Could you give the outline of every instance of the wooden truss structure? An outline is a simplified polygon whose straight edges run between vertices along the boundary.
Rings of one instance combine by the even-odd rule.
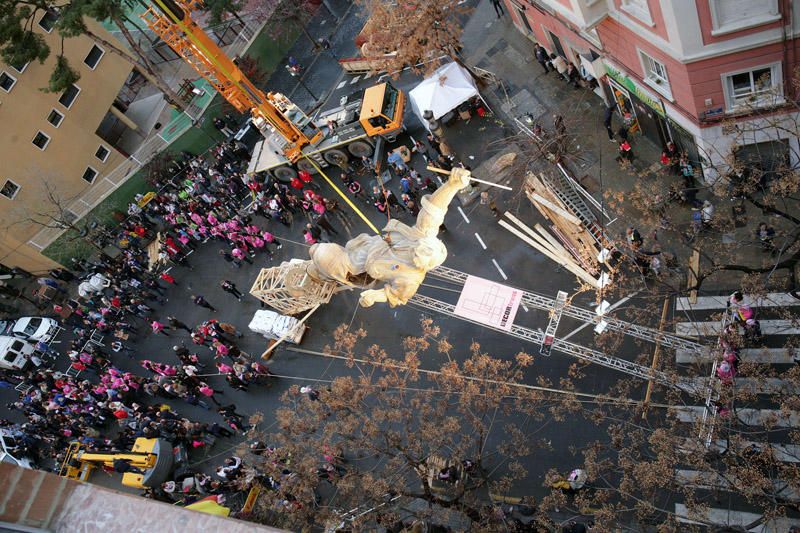
[[[321,304],[328,303],[341,285],[334,281],[320,281],[310,276],[307,270],[312,261],[293,260],[289,262],[283,262],[280,266],[262,269],[250,289],[250,294],[279,312],[286,315],[294,315],[313,308]]]

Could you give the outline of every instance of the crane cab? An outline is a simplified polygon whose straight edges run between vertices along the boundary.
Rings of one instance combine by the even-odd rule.
[[[365,90],[361,108],[359,120],[361,125],[369,137],[381,136],[393,140],[403,127],[403,115],[405,103],[405,94],[386,82],[370,87]]]

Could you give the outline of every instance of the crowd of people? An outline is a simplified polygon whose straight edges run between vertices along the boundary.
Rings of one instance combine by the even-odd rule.
[[[158,318],[159,307],[166,303],[169,287],[179,285],[169,267],[176,265],[190,268],[189,255],[202,243],[213,239],[225,247],[221,250],[239,262],[281,245],[270,233],[254,224],[239,211],[248,182],[240,171],[245,154],[228,142],[214,147],[210,157],[188,158],[176,174],[164,176],[159,192],[151,198],[131,204],[128,218],[120,225],[116,239],[122,251],[115,259],[103,253],[92,262],[74,258],[71,273],[46,278],[46,283],[67,296],[51,309],[73,334],[66,344],[68,367],[59,372],[43,365],[23,373],[4,372],[3,381],[21,391],[19,399],[7,407],[23,414],[28,421],[19,425],[7,420],[0,421],[7,435],[13,437],[18,453],[44,468],[58,468],[70,443],[77,442],[88,451],[129,451],[136,437],[161,437],[192,450],[206,446],[211,438],[231,437],[250,428],[245,416],[237,412],[234,405],[221,405],[218,398],[224,391],[213,388],[203,376],[223,375],[231,387],[245,391],[249,385],[267,383],[272,375],[264,364],[250,359],[235,343],[241,335],[232,324],[210,319],[192,328],[173,315],[162,321]],[[185,329],[195,346],[209,346],[215,364],[180,341],[173,348],[175,365],[145,360],[133,345],[136,338],[149,333],[168,336]],[[173,406],[163,402],[175,400],[209,409],[213,401],[220,419],[211,423],[199,423],[177,414]],[[91,279],[101,282],[80,297],[61,281]],[[120,370],[120,355],[139,360],[146,376]],[[242,295],[232,281],[222,280],[221,289],[241,299]],[[191,295],[194,304],[215,310],[202,295]],[[53,347],[40,342],[37,348],[41,353],[57,354]],[[156,238],[157,254],[149,253],[144,245]]]
[[[177,291],[182,273],[193,269],[192,255],[202,244],[218,247],[218,256],[234,270],[258,260],[266,263],[282,244],[269,229],[270,225],[301,226],[307,244],[336,238],[351,227],[351,216],[340,209],[337,201],[323,196],[313,176],[303,170],[289,183],[246,175],[242,170],[246,153],[232,143],[222,142],[206,156],[180,158],[174,172],[162,177],[157,194],[137,197],[112,239],[121,252],[114,258],[101,252],[92,262],[74,258],[70,270],[56,272],[42,282],[64,295],[51,308],[72,336],[65,346],[68,368],[58,371],[43,364],[23,373],[3,372],[3,382],[20,390],[20,398],[8,406],[26,417],[25,424],[3,419],[0,424],[17,445],[15,452],[31,458],[40,468],[58,469],[71,443],[78,442],[86,451],[129,451],[137,437],[160,437],[191,451],[205,449],[218,439],[239,436],[252,428],[247,417],[222,399],[226,391],[216,385],[222,377],[231,389],[246,391],[252,386],[267,385],[274,377],[268,367],[245,352],[238,344],[242,334],[235,325],[216,318],[217,308],[198,291]],[[437,189],[436,181],[423,177],[402,159],[390,161],[391,168],[399,177],[399,198],[384,184],[374,186],[368,199],[361,182],[377,178],[369,161],[361,161],[358,169],[348,164],[340,172],[341,181],[348,193],[388,215],[416,215],[420,195]],[[190,470],[160,486],[148,489],[145,495],[167,501],[190,502],[207,495],[228,495],[238,487],[235,481],[242,469],[242,459],[231,457],[210,476]],[[194,325],[162,310],[168,299],[190,292],[189,301],[213,315]],[[144,335],[162,336],[172,339],[171,360],[152,360],[136,346]],[[440,139],[430,136],[430,150],[417,141],[413,149],[434,165],[450,168],[453,160],[440,151]],[[181,403],[216,412],[214,422],[199,422],[178,413]],[[343,473],[339,460],[330,457],[319,468],[320,481]],[[218,288],[241,302],[245,294],[223,274]],[[252,453],[280,462],[279,451],[257,442]],[[279,476],[262,480],[267,487],[278,488],[285,480]],[[58,360],[55,348],[42,343],[36,348]],[[113,467],[119,472],[135,471],[135,467],[123,462]],[[319,393],[304,387],[310,401],[319,401]],[[137,362],[140,372],[122,370],[132,360]],[[292,476],[287,467],[282,477]]]

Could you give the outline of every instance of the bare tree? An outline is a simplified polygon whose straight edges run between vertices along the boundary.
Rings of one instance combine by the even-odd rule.
[[[398,72],[408,65],[418,73],[430,74],[447,59],[458,60],[458,54],[461,48],[461,37],[463,30],[459,16],[466,11],[457,0],[447,0],[436,2],[419,2],[411,0],[404,0],[396,2],[387,2],[380,0],[359,0],[369,17],[369,27],[367,33],[369,50],[377,54],[384,53],[393,55],[384,59],[384,69],[390,72]]]

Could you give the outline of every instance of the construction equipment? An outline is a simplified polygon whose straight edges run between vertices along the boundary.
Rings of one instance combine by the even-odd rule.
[[[255,149],[248,172],[265,172],[283,181],[289,181],[297,175],[297,170],[303,170],[313,174],[330,165],[345,167],[350,158],[380,154],[384,141],[393,142],[403,127],[403,115],[406,96],[387,81],[367,88],[358,99],[343,98],[336,108],[319,113],[313,120],[285,96],[278,93],[265,93],[254,85],[235,63],[192,19],[191,15],[202,6],[202,0],[153,0],[153,5],[142,16],[148,26],[240,112],[250,111],[253,123],[265,138]]]
[[[137,488],[155,487],[166,481],[176,468],[182,465],[186,459],[186,452],[181,446],[173,447],[171,443],[165,439],[159,438],[136,438],[131,452],[108,452],[100,453],[86,450],[83,444],[77,441],[70,444],[59,472],[60,476],[80,481],[87,481],[93,470],[98,467],[113,469],[115,461],[120,460],[127,462],[133,470],[123,473],[122,484],[126,486]]]

